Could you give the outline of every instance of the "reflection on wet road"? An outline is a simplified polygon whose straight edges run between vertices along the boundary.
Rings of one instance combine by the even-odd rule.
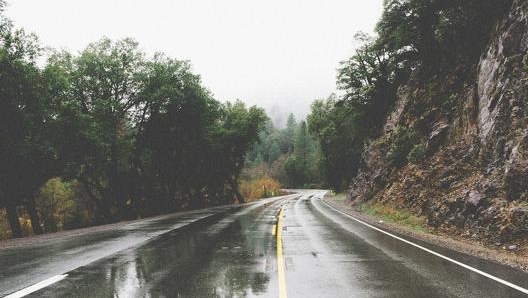
[[[140,247],[128,249],[89,265],[70,272],[67,279],[36,293],[28,297],[212,297],[260,297],[268,292],[270,279],[275,269],[275,249],[271,228],[275,219],[275,210],[280,205],[270,203],[257,207],[249,208],[227,216],[217,221],[197,224],[170,232]]]
[[[459,266],[366,226],[360,224],[330,208],[316,196],[304,196],[298,200],[291,201],[284,207],[284,224],[286,231],[283,231],[284,251],[286,262],[286,276],[289,298],[304,297],[399,297],[403,298],[412,297],[528,297],[523,293]],[[483,270],[528,288],[527,274],[513,269],[422,243],[435,251],[440,251],[448,257],[461,259]]]
[[[282,252],[288,297],[338,298],[345,297],[527,297],[525,294],[456,265],[358,223],[328,207],[320,198],[325,192],[312,191],[241,207],[221,209],[198,216],[200,220],[190,224],[198,215],[182,215],[145,225],[128,226],[126,234],[138,236],[142,233],[153,233],[161,228],[164,232],[143,242],[103,256],[67,272],[66,278],[26,297],[204,297],[208,298],[261,297],[278,297],[279,283],[277,272],[277,242],[272,233],[272,226],[276,223],[278,209],[283,209],[281,222]],[[528,284],[527,274],[515,270],[444,249],[421,243],[423,245],[524,287]],[[99,235],[100,239],[88,239],[87,245],[102,245],[116,235]],[[68,243],[66,250],[81,250]],[[9,260],[10,267],[15,266],[17,260]]]

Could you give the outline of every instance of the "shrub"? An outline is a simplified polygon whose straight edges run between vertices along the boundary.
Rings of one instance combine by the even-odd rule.
[[[240,186],[239,186],[241,194],[245,197],[247,201],[253,201],[258,199],[276,196],[280,195],[281,186],[279,182],[269,177],[263,177],[248,181],[247,180],[241,181]]]
[[[68,227],[70,222],[75,221],[75,218],[79,216],[77,208],[77,203],[75,199],[76,194],[72,189],[69,184],[64,182],[59,178],[52,178],[45,183],[41,188],[36,200],[38,211],[39,209],[43,228],[47,232],[53,232],[62,230]]]
[[[426,145],[422,143],[422,144],[415,145],[409,153],[407,157],[408,162],[410,162],[414,164],[416,164],[420,162],[425,159],[427,151],[427,149]]]
[[[393,166],[400,167],[404,165],[407,161],[407,157],[412,149],[413,149],[418,140],[418,135],[413,129],[400,126],[398,126],[391,136],[390,140],[389,149],[387,154],[387,158]]]

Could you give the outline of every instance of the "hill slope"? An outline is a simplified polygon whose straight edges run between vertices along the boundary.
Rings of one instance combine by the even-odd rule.
[[[499,20],[489,33],[489,41],[477,61],[453,71],[447,77],[430,75],[426,81],[412,78],[397,90],[397,98],[379,137],[370,140],[363,153],[362,162],[357,174],[350,184],[348,200],[355,203],[372,200],[388,203],[426,217],[430,226],[446,231],[488,242],[508,242],[527,238],[528,232],[528,1],[514,0],[508,13]],[[391,155],[401,151],[409,162],[398,166],[391,161]]]

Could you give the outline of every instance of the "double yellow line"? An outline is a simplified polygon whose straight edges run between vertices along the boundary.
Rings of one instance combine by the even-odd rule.
[[[287,298],[287,292],[285,276],[285,268],[283,255],[282,242],[282,220],[283,208],[281,207],[279,211],[278,216],[277,224],[273,226],[273,230],[272,235],[276,236],[277,242],[277,262],[278,274],[279,294],[279,298]]]

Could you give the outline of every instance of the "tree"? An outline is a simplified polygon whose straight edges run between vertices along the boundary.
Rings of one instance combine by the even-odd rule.
[[[59,231],[67,227],[72,223],[81,221],[76,200],[76,195],[69,183],[65,183],[59,178],[51,178],[41,188],[37,196],[36,204],[41,215],[42,224],[45,231],[50,232]]]
[[[292,187],[302,187],[316,182],[318,177],[317,172],[318,158],[319,154],[316,142],[314,141],[309,132],[307,125],[305,121],[301,121],[295,133],[293,152],[286,161],[285,165],[284,165],[286,173],[288,177],[288,184]]]
[[[356,171],[359,166],[359,162],[364,143],[366,139],[366,129],[362,121],[363,117],[358,111],[345,103],[337,101],[336,96],[330,96],[327,100],[316,100],[312,105],[311,112],[307,118],[309,129],[318,141],[321,149],[322,155],[320,164],[321,174],[326,184],[330,187],[336,190],[343,190]]]
[[[201,207],[205,204],[201,191],[204,186],[211,183],[208,162],[210,154],[209,131],[220,112],[219,103],[213,99],[208,91],[201,86],[200,77],[191,73],[189,62],[168,59],[162,56],[157,56],[153,61],[148,63],[148,79],[145,90],[141,95],[146,103],[141,122],[142,122],[138,147],[143,157],[142,170],[146,177],[155,177],[155,181],[150,182],[154,187],[153,192],[159,194],[159,199],[165,202],[161,205],[173,209],[182,207],[185,203],[175,201],[183,196],[187,198],[186,204],[195,207]]]
[[[95,223],[105,223],[117,220],[230,202],[236,196],[240,203],[244,201],[238,190],[238,179],[249,149],[259,139],[259,134],[267,122],[267,117],[263,110],[254,106],[248,108],[240,101],[222,104],[202,85],[200,77],[193,73],[189,62],[168,58],[159,53],[148,59],[136,41],[127,38],[115,41],[105,38],[91,44],[77,56],[64,51],[53,52],[44,68],[39,68],[36,63],[41,51],[36,36],[14,29],[12,23],[3,16],[4,1],[0,0],[0,139],[0,207],[5,208],[15,237],[22,234],[17,212],[18,207],[25,206],[30,216],[35,234],[40,232],[39,212],[45,222],[46,229],[53,230],[68,222],[78,226],[81,221],[70,221],[72,214],[77,214],[80,207],[95,211]],[[275,145],[266,149],[266,158],[270,162],[280,156],[280,147]],[[57,202],[67,207],[57,212]],[[87,221],[91,223],[94,216],[90,215]],[[38,193],[38,207],[34,201]],[[87,203],[86,196],[94,203]]]
[[[292,153],[293,151],[293,142],[297,128],[297,123],[295,117],[292,112],[290,113],[287,119],[286,128],[283,132],[283,142],[286,146],[285,147],[287,151],[284,151],[284,153]]]
[[[397,88],[402,81],[406,78],[406,74],[398,67],[393,55],[382,47],[378,46],[372,38],[363,33],[357,33],[355,39],[362,44],[356,50],[356,54],[349,59],[340,63],[337,82],[338,88],[344,92],[343,99],[344,104],[356,110],[356,117],[362,117],[362,120],[365,134],[373,136],[379,131],[389,110],[395,101]]]
[[[215,168],[219,169],[220,175],[226,178],[225,182],[229,185],[231,189],[240,203],[244,202],[244,199],[238,190],[238,179],[243,167],[245,163],[246,154],[254,143],[258,141],[258,134],[264,127],[268,119],[263,109],[254,106],[247,108],[244,103],[239,100],[234,103],[226,103],[223,107],[221,116],[215,126],[216,128],[213,133],[213,144],[215,151],[220,153],[222,157],[217,159],[215,163]]]
[[[410,63],[406,67],[419,67],[418,71],[422,78],[426,78],[449,73],[457,67],[468,65],[476,61],[489,39],[489,33],[496,20],[503,15],[511,6],[512,0],[492,0],[488,1],[470,0],[451,1],[447,0],[384,0],[384,13],[377,26],[378,38],[377,44],[385,48],[388,52],[396,54],[399,62],[405,61]]]
[[[100,41],[91,44],[77,57],[67,54],[57,54],[49,60],[48,73],[60,73],[67,83],[63,87],[60,118],[62,135],[61,156],[67,165],[68,174],[82,182],[98,207],[100,222],[113,222],[112,210],[117,210],[120,218],[129,218],[131,214],[127,214],[127,202],[130,189],[131,155],[135,126],[134,121],[143,106],[139,94],[142,89],[144,68],[144,55],[138,48],[138,43],[130,39],[125,39],[115,42],[103,37]]]
[[[50,129],[53,118],[45,80],[36,65],[36,59],[40,52],[40,46],[36,37],[21,30],[15,30],[10,22],[1,16],[0,27],[0,137],[2,141],[0,148],[0,204],[6,207],[13,237],[19,237],[22,233],[18,219],[17,207],[25,204],[31,218],[33,230],[37,234],[41,232],[39,219],[35,204],[35,195],[39,187],[48,179],[57,173],[56,155],[53,145],[50,141],[52,133]],[[0,1],[0,10],[4,7],[5,3]]]

